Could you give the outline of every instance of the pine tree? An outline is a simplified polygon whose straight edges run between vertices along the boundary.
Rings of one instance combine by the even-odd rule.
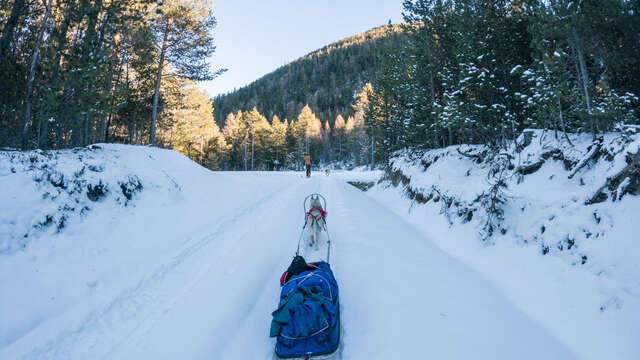
[[[212,170],[223,170],[227,152],[227,149],[224,137],[220,133],[216,123],[212,137],[208,141],[205,150],[205,159],[203,165],[208,168]]]
[[[305,105],[298,116],[295,126],[296,126],[296,135],[300,157],[302,160],[302,154],[307,153],[311,154],[313,159],[319,159],[321,153],[322,123],[316,116],[311,109],[309,105]]]
[[[334,128],[333,130],[334,138],[337,143],[337,149],[336,147],[337,154],[335,158],[337,162],[341,162],[344,160],[343,155],[343,145],[345,141],[346,133],[346,124],[344,119],[342,115],[338,115],[334,123]]]
[[[231,113],[226,118],[224,127],[222,131],[225,138],[225,141],[228,147],[228,152],[227,156],[228,160],[228,164],[227,168],[233,170],[238,170],[243,168],[244,160],[244,151],[246,143],[245,130],[242,121],[243,112],[239,111],[235,114]]]
[[[210,101],[204,93],[195,86],[195,84],[190,84],[181,100],[182,108],[178,109],[173,112],[172,139],[172,148],[186,155],[191,159],[203,164],[203,158],[205,155],[205,149],[213,136],[219,133],[219,130],[213,119],[212,114],[213,109]]]
[[[10,15],[3,27],[2,35],[0,38],[0,61],[2,61],[7,49],[13,38],[15,31],[17,25],[21,16],[23,15],[25,7],[25,0],[14,0],[11,9]]]
[[[325,121],[322,133],[323,156],[325,162],[330,163],[331,161],[331,140],[330,142],[331,134],[331,129],[330,125],[328,121]]]
[[[165,61],[172,65],[181,76],[192,80],[210,80],[225,70],[218,70],[212,74],[205,59],[214,52],[215,48],[211,32],[217,23],[212,13],[210,1],[204,0],[167,0],[155,10],[158,14],[154,24],[154,30],[162,40],[159,45],[159,57],[151,120],[151,126],[149,142],[152,146],[155,142],[158,102],[160,87]]]
[[[270,164],[269,168],[273,170],[278,170],[285,166],[288,152],[287,143],[287,134],[288,122],[287,120],[281,121],[278,117],[274,115],[271,122],[270,141],[269,141],[271,149],[272,155],[270,159]]]

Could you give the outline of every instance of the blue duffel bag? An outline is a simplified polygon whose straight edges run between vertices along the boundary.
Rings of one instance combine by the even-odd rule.
[[[339,345],[340,331],[338,286],[328,263],[323,261],[307,264],[302,257],[296,256],[288,270],[284,273],[281,279],[281,294],[278,308],[272,314],[270,337],[277,337],[275,349],[276,355],[281,358],[327,355],[336,351]]]

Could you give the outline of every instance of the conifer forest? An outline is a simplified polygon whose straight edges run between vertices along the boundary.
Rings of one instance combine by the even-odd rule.
[[[402,24],[384,25],[340,41],[306,55],[233,92],[211,98],[196,86],[197,82],[223,76],[225,69],[212,68],[205,60],[214,54],[216,18],[210,0],[0,0],[0,147],[20,149],[60,149],[102,142],[149,145],[174,149],[209,168],[219,170],[276,170],[300,168],[303,154],[310,153],[315,165],[348,168],[364,165],[384,166],[393,152],[405,148],[427,149],[465,143],[485,144],[497,149],[505,148],[526,128],[548,129],[556,135],[586,131],[596,138],[602,133],[638,124],[640,113],[640,0],[404,0]]]

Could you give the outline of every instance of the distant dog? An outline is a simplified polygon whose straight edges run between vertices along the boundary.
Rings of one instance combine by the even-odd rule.
[[[310,210],[307,212],[306,216],[307,242],[308,247],[318,250],[321,233],[325,228],[325,221],[326,213],[322,207],[321,201],[317,195],[315,196],[311,196],[310,203]]]
[[[330,175],[330,170],[331,169],[327,168],[325,170],[325,175],[328,176]]]

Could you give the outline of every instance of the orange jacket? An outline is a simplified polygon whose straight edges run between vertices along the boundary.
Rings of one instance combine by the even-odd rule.
[[[311,163],[310,155],[305,155],[304,157],[305,165],[310,165]]]

